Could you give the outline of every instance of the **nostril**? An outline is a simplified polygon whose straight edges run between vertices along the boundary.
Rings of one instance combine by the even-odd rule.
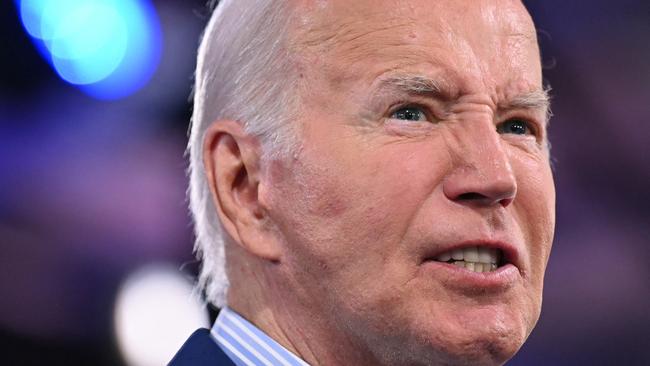
[[[459,195],[457,198],[459,200],[470,201],[483,200],[487,198],[487,197],[479,193],[473,192],[467,192],[469,193],[464,193]]]
[[[508,206],[514,200],[511,198],[505,198],[499,201],[499,202],[504,208]]]
[[[459,195],[456,197],[456,201],[461,202],[472,205],[489,205],[498,204],[505,208],[513,201],[513,197],[506,197],[502,198],[498,197],[493,198],[489,196],[480,193],[474,192],[468,192]]]

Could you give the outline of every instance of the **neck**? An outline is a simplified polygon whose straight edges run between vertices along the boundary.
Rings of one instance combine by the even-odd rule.
[[[335,314],[322,308],[314,302],[306,304],[298,304],[295,294],[289,294],[272,285],[265,287],[267,291],[254,290],[249,287],[242,287],[232,286],[228,298],[228,306],[263,331],[277,342],[312,366],[325,365],[382,365],[371,352],[363,352],[368,349],[364,344],[340,327]]]
[[[268,335],[288,350],[313,366],[324,365],[368,365],[379,366],[383,364],[392,365],[394,362],[382,362],[370,351],[369,344],[352,332],[351,325],[341,321],[335,311],[326,307],[321,299],[314,297],[310,291],[305,290],[290,276],[283,276],[276,264],[272,264],[251,256],[236,247],[228,253],[227,262],[232,264],[228,269],[228,274],[231,284],[228,295],[228,306]]]

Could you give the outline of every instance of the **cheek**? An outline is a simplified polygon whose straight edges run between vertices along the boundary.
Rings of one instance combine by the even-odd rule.
[[[372,247],[377,253],[386,257],[399,249],[403,249],[404,238],[413,220],[418,216],[420,208],[432,197],[432,193],[438,186],[444,170],[435,164],[435,152],[431,151],[431,146],[423,143],[385,145],[371,152],[357,152],[354,159],[344,158],[340,164],[343,168],[341,174],[342,180],[334,184],[350,187],[344,199],[350,204],[337,220],[336,226],[350,237],[356,237],[356,243]]]
[[[432,148],[415,144],[394,144],[382,146],[374,150],[345,147],[329,148],[327,153],[318,152],[315,145],[301,155],[300,162],[284,168],[285,174],[275,190],[281,193],[274,199],[282,224],[281,231],[290,246],[289,255],[300,255],[302,261],[310,260],[320,274],[341,283],[346,282],[352,287],[372,286],[368,282],[371,276],[375,284],[383,275],[390,281],[389,275],[399,277],[408,275],[404,261],[409,259],[401,254],[404,250],[404,238],[412,219],[439,181],[433,156],[434,152],[427,154],[421,153]],[[386,273],[386,263],[399,263],[404,273]]]
[[[549,164],[545,161],[528,160],[524,159],[514,159],[513,167],[516,171],[518,184],[518,192],[516,201],[514,205],[515,217],[524,235],[524,239],[528,246],[531,269],[540,287],[551,248],[553,239],[555,223],[555,189],[551,170]]]
[[[396,224],[401,220],[412,215],[418,204],[422,202],[436,185],[435,173],[431,163],[433,159],[416,152],[418,147],[394,144],[373,150],[348,148],[331,149],[327,154],[312,151],[304,157],[304,161],[294,172],[302,201],[301,214],[316,218],[346,233],[371,231],[376,230],[376,226]]]

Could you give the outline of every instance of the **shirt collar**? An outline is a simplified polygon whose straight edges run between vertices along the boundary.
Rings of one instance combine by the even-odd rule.
[[[310,366],[307,363],[291,352],[267,335],[261,330],[228,307],[224,307],[220,312],[211,330],[211,334],[215,339],[217,343],[228,356],[234,361],[237,366],[256,366],[260,365],[271,366],[281,365],[286,366]]]

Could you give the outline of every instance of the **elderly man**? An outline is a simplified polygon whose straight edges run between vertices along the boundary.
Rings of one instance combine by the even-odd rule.
[[[497,365],[505,363],[523,344],[539,317],[544,274],[553,239],[555,195],[547,140],[548,98],[543,87],[535,27],[523,4],[514,0],[238,0],[222,2],[213,14],[200,47],[196,77],[194,117],[189,146],[191,165],[190,201],[197,234],[196,248],[203,260],[201,280],[209,300],[222,309],[212,330],[197,331],[172,361],[172,365],[200,364],[269,365]]]

